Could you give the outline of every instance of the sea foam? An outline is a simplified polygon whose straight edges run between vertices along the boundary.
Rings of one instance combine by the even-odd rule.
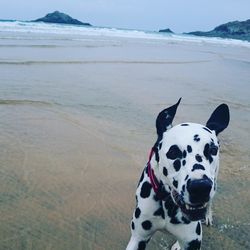
[[[232,39],[213,38],[192,36],[192,35],[177,34],[173,34],[154,32],[138,30],[113,28],[101,27],[71,25],[59,24],[55,24],[39,22],[30,22],[11,20],[3,21],[5,20],[0,20],[0,39],[9,38],[4,36],[8,33],[17,33],[20,35],[26,33],[30,33],[30,39],[32,39],[32,34],[48,34],[63,35],[67,35],[72,39],[76,38],[80,39],[87,36],[93,37],[113,37],[126,38],[137,39],[154,40],[174,42],[186,42],[202,44],[206,43],[213,44],[218,44],[224,46],[233,46],[250,47],[250,42]],[[18,36],[15,38],[18,39]]]

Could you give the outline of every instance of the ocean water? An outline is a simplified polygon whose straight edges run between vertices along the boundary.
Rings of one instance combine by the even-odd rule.
[[[236,46],[250,47],[250,42],[237,40],[232,39],[210,38],[179,34],[171,34],[145,31],[141,30],[123,29],[116,28],[94,27],[88,27],[72,25],[54,24],[50,24],[39,22],[40,23],[32,22],[18,21],[14,20],[6,21],[0,21],[0,32],[15,32],[20,34],[25,33],[29,33],[32,40],[32,34],[46,34],[69,35],[73,39],[76,34],[79,40],[83,36],[93,36],[114,37],[129,38],[144,39],[169,41],[176,42],[184,42],[201,43],[216,44]],[[5,37],[3,35],[2,39]]]
[[[175,119],[175,124],[190,121],[204,124],[215,107],[221,103],[226,103],[230,106],[231,118],[229,127],[220,135],[221,145],[221,161],[218,188],[214,204],[214,225],[210,228],[204,227],[204,238],[203,249],[250,249],[249,238],[250,226],[249,215],[250,155],[249,148],[250,104],[249,100],[250,86],[250,43],[234,40],[204,38],[129,30],[10,21],[0,23],[0,227],[0,249],[42,249],[82,249],[86,250],[99,249],[125,249],[130,235],[129,224],[135,203],[134,199],[135,189],[148,155],[149,150],[155,141],[155,118],[160,110],[175,103],[182,96],[182,101]],[[149,249],[168,249],[174,240],[170,235],[157,234],[149,244]]]

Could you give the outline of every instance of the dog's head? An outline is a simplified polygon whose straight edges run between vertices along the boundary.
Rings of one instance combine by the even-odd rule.
[[[156,157],[158,162],[160,178],[164,186],[168,186],[171,191],[171,195],[174,201],[181,209],[184,215],[189,219],[194,221],[199,220],[205,217],[207,206],[215,194],[216,186],[216,181],[219,165],[219,144],[217,135],[227,127],[229,122],[229,109],[226,104],[222,104],[215,109],[205,125],[193,123],[183,123],[172,127],[172,123],[178,106],[180,102],[180,99],[176,104],[160,112],[157,118],[156,123],[158,138],[155,146],[156,150]]]

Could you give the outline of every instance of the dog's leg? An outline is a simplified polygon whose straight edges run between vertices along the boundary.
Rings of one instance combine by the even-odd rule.
[[[180,245],[178,241],[177,241],[172,245],[171,250],[181,250],[181,249]]]
[[[133,222],[132,220],[131,227],[131,237],[126,249],[127,250],[145,250],[146,248],[146,246],[150,239],[153,233],[149,232],[146,233],[139,229],[139,225],[136,225],[136,228]]]
[[[128,244],[126,250],[145,250],[146,248],[146,246],[149,241],[149,239],[140,237],[141,236],[135,235],[132,234],[132,235]]]
[[[154,232],[153,230],[148,230],[148,228],[144,229],[142,227],[148,224],[147,223],[144,225],[145,221],[139,220],[141,219],[136,219],[134,215],[132,222],[131,223],[131,237],[126,249],[127,250],[142,250],[146,249],[146,246],[152,236]],[[136,211],[138,211],[138,209],[136,209],[134,214],[137,216],[138,215]]]
[[[199,221],[197,222],[192,222],[188,224],[182,224],[174,225],[168,228],[171,233],[176,236],[178,241],[171,247],[171,250],[199,250],[201,249],[202,231],[201,222]]]
[[[201,248],[201,242],[196,239],[197,240],[194,240],[189,242],[183,243],[185,244],[180,244],[179,241],[177,241],[172,245],[171,250],[200,250]]]
[[[208,226],[211,226],[213,223],[212,208],[212,202],[210,202],[208,206],[208,208],[205,219],[204,223]]]

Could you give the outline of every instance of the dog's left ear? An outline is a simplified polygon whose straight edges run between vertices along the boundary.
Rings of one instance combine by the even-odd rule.
[[[221,132],[228,126],[230,118],[229,108],[228,105],[225,104],[221,104],[216,108],[210,117],[206,124],[206,128],[207,126],[210,130],[214,130],[216,132],[216,136],[217,135]]]
[[[158,140],[159,138],[161,139],[163,135],[163,134],[168,128],[168,127],[172,125],[172,122],[175,116],[176,112],[177,109],[181,100],[181,97],[176,104],[170,107],[165,109],[158,114],[156,121],[156,128],[158,136]]]

